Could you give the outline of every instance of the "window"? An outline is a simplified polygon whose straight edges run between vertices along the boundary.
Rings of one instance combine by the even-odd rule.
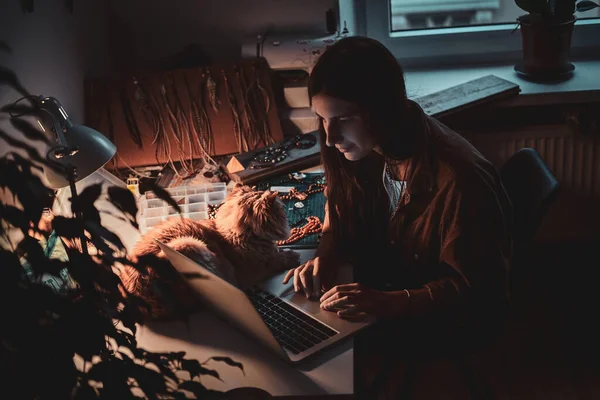
[[[526,13],[517,7],[514,0],[365,0],[366,35],[374,38],[385,44],[405,66],[431,66],[446,63],[456,63],[506,61],[517,61],[521,53],[521,36],[519,32],[513,32],[517,26],[516,18]],[[572,56],[600,56],[600,9],[595,9],[577,16],[577,20],[572,40]]]

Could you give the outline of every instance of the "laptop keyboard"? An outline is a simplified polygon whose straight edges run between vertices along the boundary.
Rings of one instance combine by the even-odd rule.
[[[294,354],[298,354],[337,334],[338,333],[316,320],[312,318],[268,292],[256,287],[246,291],[246,293],[260,315],[275,337],[281,345],[289,350]]]

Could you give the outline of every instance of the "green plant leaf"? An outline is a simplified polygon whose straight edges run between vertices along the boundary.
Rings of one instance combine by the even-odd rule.
[[[576,11],[579,12],[584,12],[600,7],[600,5],[592,1],[586,0],[582,0],[584,1],[579,1],[576,6]]]
[[[77,388],[74,396],[74,400],[85,400],[94,399],[98,397],[98,394],[95,389],[90,386],[86,381],[82,381],[78,387]]]
[[[4,273],[0,282],[0,310],[7,323],[2,326],[2,360],[0,366],[17,378],[7,380],[4,391],[18,390],[20,398],[47,398],[104,399],[139,398],[130,392],[138,384],[147,399],[183,399],[186,395],[176,387],[183,380],[178,376],[184,366],[191,377],[208,375],[220,380],[218,372],[204,367],[194,360],[184,360],[184,352],[153,353],[137,347],[136,324],[141,318],[140,309],[145,302],[136,296],[125,297],[120,279],[113,269],[118,259],[123,265],[136,264],[114,253],[114,248],[125,249],[118,235],[102,226],[99,211],[93,203],[102,196],[100,184],[86,188],[76,199],[73,209],[83,214],[83,219],[55,216],[51,226],[67,246],[77,245],[68,249],[68,260],[49,259],[37,240],[27,234],[31,223],[37,225],[43,208],[54,200],[54,191],[46,187],[38,175],[49,168],[66,177],[66,169],[59,163],[48,160],[27,142],[36,141],[49,142],[37,130],[34,123],[13,118],[12,125],[23,134],[12,136],[0,129],[0,136],[12,150],[0,157],[0,187],[21,204],[23,209],[0,203],[0,235],[7,235],[12,221],[21,228],[26,237],[13,244],[8,240],[11,250],[0,248],[0,264]],[[35,277],[42,273],[55,274],[66,267],[77,287],[59,292],[25,274],[20,257],[25,254]],[[109,200],[135,223],[136,207],[134,198],[126,189],[108,189]],[[100,257],[92,257],[82,252],[74,239],[78,239],[85,228],[90,234]],[[0,91],[7,84],[28,95],[12,71],[0,66]],[[221,392],[205,389],[198,381],[181,384],[202,398],[224,398]],[[155,267],[162,280],[180,278],[176,271],[164,260]],[[0,112],[31,112],[36,110],[21,103],[0,108]],[[167,191],[151,184],[150,188],[165,201],[179,209]],[[86,371],[78,371],[72,359],[77,354],[85,360]],[[4,42],[0,41],[0,51],[11,51]],[[98,389],[91,387],[90,380],[99,382]],[[131,330],[114,326],[119,321]],[[119,352],[128,348],[133,356]],[[166,285],[166,289],[174,290],[172,285]],[[0,118],[8,120],[3,113]]]
[[[29,159],[39,164],[44,166],[44,168],[51,168],[55,172],[64,176],[66,176],[66,172],[65,167],[61,164],[47,160],[39,154],[38,150],[21,141],[16,139],[1,129],[0,130],[0,138],[7,142],[8,145],[16,149],[21,149],[25,150]],[[18,153],[12,152],[7,154],[7,156],[16,157],[14,156]],[[40,169],[35,166],[31,165],[34,168]]]
[[[550,10],[548,0],[515,0],[516,5],[523,10],[531,14],[549,14]]]
[[[107,190],[110,202],[121,211],[125,214],[129,216],[131,221],[137,229],[136,217],[138,209],[135,198],[133,194],[130,190],[116,186],[110,186]]]
[[[563,20],[568,19],[572,16],[575,11],[575,0],[550,0],[551,6],[552,14],[558,18]]]
[[[102,183],[98,183],[87,186],[76,198],[71,198],[71,208],[74,213],[83,213],[85,221],[91,220],[100,224],[100,217],[98,212],[94,206],[94,202],[99,198],[102,192]]]
[[[95,239],[101,239],[117,247],[119,251],[124,251],[125,247],[123,243],[119,237],[114,233],[104,227],[100,224],[93,221],[86,221],[85,224],[86,229],[91,233],[93,241],[95,245],[100,241]],[[103,250],[107,253],[111,252],[110,248],[104,248]]]
[[[55,230],[58,236],[70,239],[78,238],[82,231],[83,227],[82,222],[74,218],[65,217],[61,216],[55,216],[52,222],[53,229]]]
[[[122,354],[124,358],[129,360],[127,368],[128,374],[137,381],[140,387],[149,399],[156,399],[158,394],[167,394],[167,388],[164,380],[160,373],[138,364],[133,363],[126,354]]]
[[[16,207],[8,205],[4,205],[0,204],[0,218],[5,221],[9,223],[13,226],[25,231],[29,228],[29,219],[25,215],[23,211]]]
[[[0,112],[12,114],[17,116],[26,115],[31,115],[36,114],[37,110],[34,106],[25,104],[18,103],[16,104],[10,104],[0,107]]]

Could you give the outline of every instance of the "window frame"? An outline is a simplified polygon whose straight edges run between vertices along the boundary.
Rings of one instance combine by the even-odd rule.
[[[447,28],[391,32],[390,0],[364,0],[365,35],[383,43],[405,67],[428,67],[440,65],[484,63],[503,61],[518,62],[521,58],[522,41],[520,33],[515,31],[511,33],[517,27],[517,23],[454,28]],[[600,56],[600,18],[592,19],[577,19],[573,33],[571,47],[571,56],[586,58]]]

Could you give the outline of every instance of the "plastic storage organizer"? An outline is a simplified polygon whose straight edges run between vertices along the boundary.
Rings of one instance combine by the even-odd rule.
[[[176,209],[156,196],[154,193],[148,192],[138,199],[138,207],[139,211],[138,218],[139,227],[142,234],[146,233],[149,229],[163,221],[173,218],[188,218],[192,220],[199,220],[208,219],[208,205],[215,205],[223,202],[227,194],[227,188],[225,182],[219,182],[215,183],[210,183],[184,186],[166,189],[181,208],[181,216]]]

